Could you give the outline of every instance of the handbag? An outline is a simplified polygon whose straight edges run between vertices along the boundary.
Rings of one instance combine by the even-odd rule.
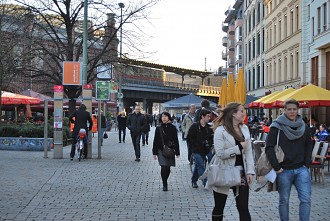
[[[270,172],[272,168],[272,166],[269,161],[266,154],[265,150],[263,150],[257,162],[256,167],[256,175],[259,176],[264,176]],[[279,138],[280,130],[278,130],[277,141],[276,145],[275,145],[274,149],[277,159],[279,163],[283,162],[284,158],[284,153],[282,149],[279,145]]]
[[[226,187],[239,186],[241,185],[241,167],[234,166],[223,164],[214,164],[214,158],[216,158],[216,156],[214,156],[211,161],[207,173],[208,186],[222,187]]]
[[[103,136],[104,139],[107,139],[108,137],[107,133],[105,132]]]
[[[174,148],[172,148],[167,145],[165,145],[164,140],[163,134],[164,132],[160,125],[159,127],[160,129],[160,134],[163,147],[162,153],[164,157],[169,158],[174,157],[175,153],[175,151],[174,146],[172,147]],[[167,142],[170,143],[171,145],[174,145],[174,143],[172,142]]]

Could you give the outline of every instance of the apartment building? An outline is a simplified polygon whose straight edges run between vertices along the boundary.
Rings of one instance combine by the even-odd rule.
[[[306,84],[311,83],[330,90],[330,0],[319,0],[315,1],[309,0],[302,0],[302,70],[302,84]],[[330,122],[330,108],[320,108],[312,109],[312,114],[314,114],[319,123]]]
[[[251,94],[255,96],[261,96],[265,95],[267,82],[265,64],[266,66],[266,55],[265,57],[266,44],[265,27],[266,21],[265,19],[267,14],[265,6],[264,1],[260,0],[246,0],[243,5],[244,5],[244,23],[243,27],[244,51],[244,72],[246,81],[246,85],[247,91]]]

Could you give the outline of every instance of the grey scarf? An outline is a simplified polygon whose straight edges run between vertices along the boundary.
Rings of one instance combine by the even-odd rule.
[[[273,122],[270,127],[275,127],[283,131],[286,136],[289,140],[294,140],[299,138],[302,137],[305,131],[305,124],[300,115],[298,115],[296,121],[292,121],[287,118],[284,114],[282,114],[275,120]]]

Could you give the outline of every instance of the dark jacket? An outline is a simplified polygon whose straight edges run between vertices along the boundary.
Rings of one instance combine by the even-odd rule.
[[[85,129],[87,133],[87,131],[92,129],[93,124],[90,113],[84,110],[80,109],[76,110],[69,116],[70,123],[74,123],[74,128],[72,133],[72,137],[75,138],[76,138],[81,128]],[[87,122],[89,122],[89,128],[87,128]],[[73,117],[75,117],[74,121],[73,118]]]
[[[206,156],[209,152],[210,151],[212,146],[213,146],[213,130],[211,129],[209,124],[208,124],[204,127],[203,128],[199,122],[196,123],[193,123],[189,129],[187,137],[187,143],[188,143],[190,148],[191,148],[192,153],[197,153]]]
[[[160,126],[162,128],[165,134],[163,134],[164,143],[167,144],[168,141],[170,141],[174,142],[175,146],[175,155],[180,155],[179,144],[177,132],[175,126],[170,123],[164,124],[162,123],[161,125],[156,127],[154,139],[153,144],[153,150],[152,148],[153,155],[158,155],[158,150],[163,150],[163,145],[160,132],[161,132]]]
[[[101,115],[101,128],[106,128],[106,119],[104,115],[102,113]]]
[[[145,133],[150,131],[150,125],[153,121],[152,120],[152,116],[151,116],[147,114],[146,116],[145,114],[145,125],[143,129],[144,134]]]
[[[131,134],[135,134],[136,135],[141,134],[144,127],[145,127],[145,123],[146,123],[144,115],[140,114],[142,113],[136,114],[137,113],[133,113],[129,115],[127,121],[127,127],[130,131]]]
[[[118,128],[121,130],[125,130],[127,125],[126,122],[127,124],[127,116],[123,115],[119,115],[117,116]]]
[[[305,131],[302,137],[298,139],[294,140],[289,140],[286,136],[283,131],[280,131],[279,138],[279,145],[282,149],[284,153],[284,161],[279,164],[275,154],[274,147],[276,145],[277,139],[278,129],[274,127],[271,127],[266,140],[266,145],[265,150],[267,157],[275,171],[276,171],[282,168],[285,169],[296,169],[304,165],[307,167],[309,167],[311,159],[312,147],[312,141],[310,135],[309,128],[305,124]]]

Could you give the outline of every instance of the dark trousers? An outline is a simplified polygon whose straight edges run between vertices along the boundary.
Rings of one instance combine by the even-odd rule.
[[[118,129],[119,133],[119,142],[121,142],[123,140],[124,143],[125,142],[126,132],[126,128],[124,129]],[[123,139],[122,138],[121,140],[121,135],[123,132]]]
[[[149,132],[147,131],[148,132],[143,132],[142,135],[142,144],[144,145],[146,142],[148,145]]]
[[[75,154],[76,145],[79,139],[77,138],[73,138],[72,141],[72,145],[70,155],[71,158],[73,158]],[[87,136],[83,139],[84,147],[84,157],[87,158]]]
[[[161,174],[163,185],[164,186],[168,187],[167,186],[167,181],[170,174],[170,166],[161,166]]]
[[[248,207],[249,190],[249,186],[240,186],[239,189],[239,195],[235,198],[236,202],[236,206],[239,213],[240,221],[251,221],[251,218]],[[212,212],[212,221],[222,221],[223,219],[223,213],[227,198],[227,195],[213,191],[214,198],[215,204],[214,208]],[[232,187],[233,193],[236,194],[236,187]]]
[[[140,144],[141,134],[131,134],[131,137],[133,144],[136,158],[140,158]]]

